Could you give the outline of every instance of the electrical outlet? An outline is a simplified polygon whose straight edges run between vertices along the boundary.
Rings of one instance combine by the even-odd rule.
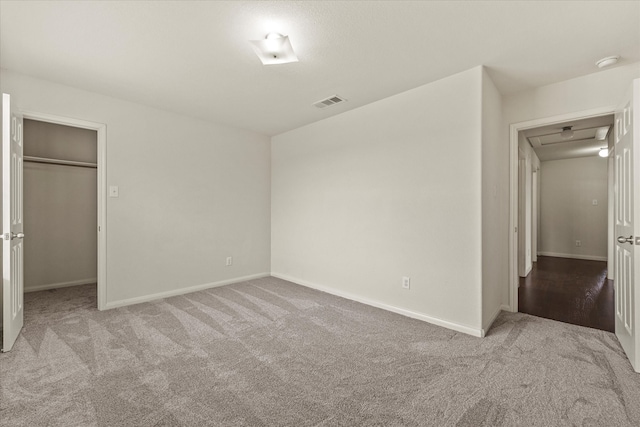
[[[227,256],[225,265],[228,266],[232,266],[233,262],[233,258],[232,257],[228,257]]]
[[[408,277],[404,276],[403,278],[402,276],[402,288],[406,289],[410,289],[410,277]]]
[[[581,247],[581,242],[580,240],[576,240],[575,242],[575,246],[577,247]]]

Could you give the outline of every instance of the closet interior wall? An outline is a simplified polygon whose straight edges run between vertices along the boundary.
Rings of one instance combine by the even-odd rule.
[[[25,234],[24,277],[25,291],[35,291],[97,282],[97,168],[28,161],[29,157],[96,164],[97,160],[97,136],[96,131],[24,119],[24,226]]]

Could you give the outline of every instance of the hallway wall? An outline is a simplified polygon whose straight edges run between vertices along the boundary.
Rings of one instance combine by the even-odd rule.
[[[607,257],[608,176],[607,159],[597,156],[541,162],[540,174],[541,226],[539,255],[606,261]],[[579,239],[580,246],[575,245]]]

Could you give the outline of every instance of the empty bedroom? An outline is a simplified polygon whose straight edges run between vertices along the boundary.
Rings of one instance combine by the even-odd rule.
[[[640,126],[640,1],[0,1],[0,90],[2,94],[2,263],[0,383],[0,426],[471,426],[640,425]],[[541,264],[537,254],[593,256],[608,276],[608,327],[526,312],[520,297],[520,274]],[[585,159],[542,161],[541,172],[555,180],[535,181],[535,189],[558,203],[584,201],[559,228],[548,227],[550,216],[520,225],[519,142],[536,130],[577,125],[607,117],[607,158],[597,157],[594,146]],[[604,182],[586,189],[575,182],[593,162]],[[602,221],[578,227],[581,217],[597,212]],[[571,279],[584,286],[585,272],[578,267]],[[536,299],[535,305],[549,311],[551,303]],[[529,248],[529,261],[518,256],[523,246]]]

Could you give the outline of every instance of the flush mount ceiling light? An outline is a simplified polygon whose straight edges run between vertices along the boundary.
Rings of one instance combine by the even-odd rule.
[[[604,147],[599,150],[598,155],[601,157],[608,157],[609,153],[609,152],[608,148]]]
[[[251,40],[250,42],[256,54],[264,65],[272,65],[289,63],[299,61],[292,47],[289,37],[278,33],[270,33],[266,35],[265,39],[259,40]]]
[[[564,139],[570,139],[574,136],[574,132],[572,129],[573,126],[566,126],[562,128],[562,132],[560,134],[561,138]]]
[[[595,63],[599,68],[603,68],[616,64],[620,58],[620,56],[608,56],[610,57],[606,57],[599,60]]]

